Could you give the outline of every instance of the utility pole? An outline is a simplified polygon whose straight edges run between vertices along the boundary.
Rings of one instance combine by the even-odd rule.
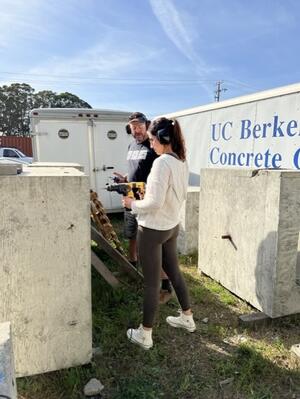
[[[216,84],[216,89],[214,93],[215,93],[215,97],[214,97],[216,102],[219,102],[220,100],[220,96],[221,92],[223,92],[227,91],[227,88],[221,88],[221,85],[225,82],[221,81],[217,81]]]

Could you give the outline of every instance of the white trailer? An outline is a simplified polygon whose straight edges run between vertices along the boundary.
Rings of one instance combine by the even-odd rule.
[[[104,189],[114,171],[125,173],[127,168],[126,161],[127,149],[132,136],[127,134],[125,128],[130,112],[94,109],[72,109],[40,108],[30,111],[31,134],[33,138],[33,148],[34,162],[64,162],[77,163],[84,166],[84,172],[90,176],[90,187],[97,192],[107,212],[122,210],[120,194],[108,192]]]
[[[187,154],[190,170],[190,185],[200,185],[200,169],[210,167],[233,167],[263,169],[275,168],[300,170],[300,83],[275,89],[261,92],[207,105],[184,110],[169,114],[166,116],[176,118],[181,125],[187,146]]]

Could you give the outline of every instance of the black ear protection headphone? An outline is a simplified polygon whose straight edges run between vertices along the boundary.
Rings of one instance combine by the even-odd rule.
[[[170,139],[171,128],[173,125],[173,121],[169,121],[169,122],[164,128],[160,129],[156,132],[156,136],[158,140],[161,144],[170,144],[171,138]]]

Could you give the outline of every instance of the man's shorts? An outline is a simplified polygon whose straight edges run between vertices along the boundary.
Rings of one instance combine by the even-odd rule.
[[[124,235],[126,239],[136,239],[138,226],[137,222],[136,217],[135,215],[131,213],[131,211],[125,209],[124,212]]]

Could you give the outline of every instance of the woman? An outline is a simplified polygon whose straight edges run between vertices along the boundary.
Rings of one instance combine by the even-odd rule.
[[[171,281],[182,310],[179,317],[168,316],[166,320],[168,324],[174,327],[183,328],[192,333],[196,328],[190,306],[188,293],[185,282],[179,269],[177,254],[177,246],[176,242],[178,234],[180,209],[186,197],[188,177],[188,168],[186,160],[184,141],[178,122],[165,118],[160,118],[152,122],[148,130],[149,139],[152,147],[159,156],[154,162],[147,180],[147,187],[145,196],[143,200],[134,200],[128,197],[124,197],[123,204],[126,208],[131,208],[133,213],[137,214],[138,224],[138,252],[143,270],[145,287],[143,310],[143,323],[138,329],[129,329],[127,333],[128,339],[146,349],[150,349],[153,345],[152,336],[152,328],[157,307],[160,287],[160,271],[161,265]]]

